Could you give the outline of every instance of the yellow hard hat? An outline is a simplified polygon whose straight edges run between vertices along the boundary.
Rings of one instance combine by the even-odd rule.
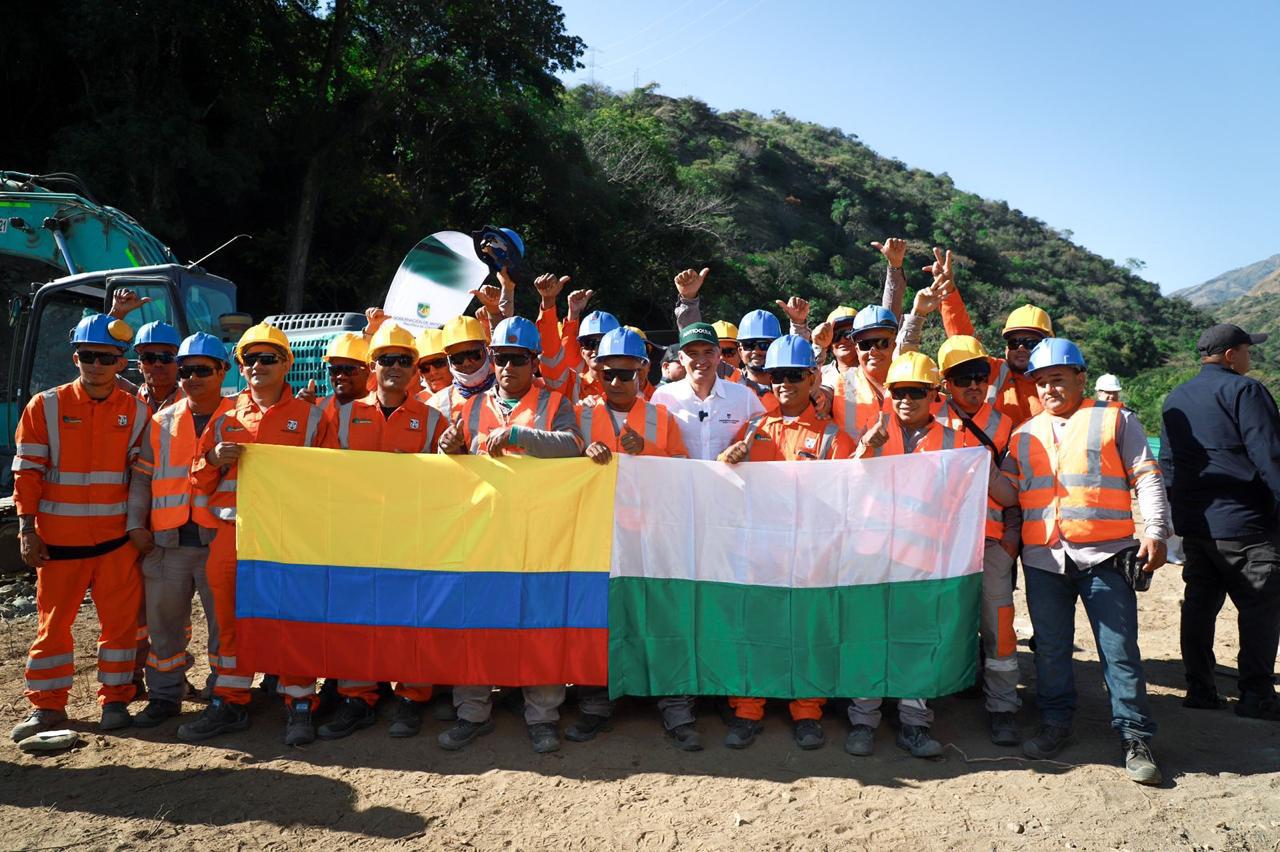
[[[827,315],[826,322],[833,324],[846,320],[851,321],[855,318],[857,311],[853,308],[845,306],[838,306]]]
[[[624,328],[633,332],[639,336],[644,341],[648,342],[647,335],[640,328],[632,326],[624,326]]]
[[[418,352],[419,360],[444,353],[443,333],[441,329],[426,328],[414,340],[414,345]]]
[[[392,348],[402,348],[410,350],[415,362],[419,359],[419,354],[413,334],[394,322],[386,321],[381,324],[368,343],[368,360],[372,361],[385,350]]]
[[[442,328],[443,344],[445,348],[461,343],[472,342],[487,343],[487,337],[482,323],[473,317],[462,315],[447,321]]]
[[[890,365],[885,383],[886,388],[899,383],[921,383],[931,386],[936,386],[940,384],[940,377],[937,364],[924,353],[917,351],[910,351],[898,355]]]
[[[938,353],[938,361],[941,371],[945,374],[953,367],[968,361],[987,358],[988,354],[981,343],[976,338],[966,335],[955,335],[948,338],[940,347]]]
[[[738,330],[736,325],[726,321],[716,321],[712,326],[720,340],[737,340]]]
[[[1037,331],[1048,337],[1054,337],[1054,332],[1049,315],[1041,308],[1028,304],[1016,309],[1009,314],[1005,325],[1002,334],[1020,330]]]
[[[251,345],[258,344],[268,344],[281,349],[287,363],[291,364],[293,360],[293,354],[287,337],[282,331],[274,326],[261,322],[245,331],[236,345],[235,354],[237,362],[241,361],[242,352]]]
[[[334,358],[342,358],[365,363],[369,360],[369,347],[362,333],[356,332],[343,332],[336,335],[330,342],[323,358],[324,362],[330,362]]]

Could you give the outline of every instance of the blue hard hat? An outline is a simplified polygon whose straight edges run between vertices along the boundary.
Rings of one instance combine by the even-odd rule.
[[[1082,353],[1076,344],[1066,338],[1044,338],[1031,350],[1026,371],[1029,374],[1039,370],[1055,366],[1067,366],[1082,370],[1086,369],[1086,363]]]
[[[172,326],[163,322],[156,321],[145,324],[138,329],[133,342],[135,348],[140,345],[152,344],[167,345],[178,347],[182,343],[178,331]]]
[[[71,345],[86,344],[98,344],[112,346],[123,351],[127,349],[132,338],[132,331],[126,323],[108,315],[99,313],[85,316],[77,324],[71,334]]]
[[[629,329],[619,327],[604,334],[596,351],[596,361],[611,356],[626,356],[649,360],[646,343],[640,335]]]
[[[522,258],[525,253],[525,245],[523,240],[517,232],[510,228],[503,227],[498,229],[502,234],[506,236],[512,246]]]
[[[490,343],[491,348],[514,347],[523,348],[537,354],[541,349],[539,332],[535,324],[524,317],[514,316],[502,320],[494,330]]]
[[[859,332],[875,329],[887,329],[896,331],[899,325],[894,313],[880,305],[868,305],[860,310],[853,319],[853,332],[856,336]]]
[[[738,340],[764,339],[773,340],[782,336],[781,326],[776,316],[765,310],[755,310],[744,315],[738,327]]]
[[[788,334],[777,338],[770,345],[767,351],[764,367],[765,371],[776,369],[797,368],[813,368],[817,366],[811,342],[801,336]]]
[[[605,334],[620,327],[620,323],[613,314],[602,311],[593,311],[581,320],[578,333],[579,338],[590,335]]]
[[[207,357],[220,361],[225,365],[229,366],[229,358],[224,344],[215,336],[202,332],[197,332],[181,341],[176,358],[179,363],[185,358],[198,356]]]

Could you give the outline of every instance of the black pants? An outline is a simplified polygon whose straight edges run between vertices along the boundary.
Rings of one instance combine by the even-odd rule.
[[[1186,587],[1181,613],[1181,648],[1189,690],[1193,692],[1215,692],[1214,666],[1216,661],[1213,650],[1216,619],[1228,595],[1238,611],[1239,650],[1238,665],[1240,693],[1266,697],[1274,693],[1274,670],[1280,638],[1280,531],[1248,538],[1219,540],[1184,537],[1185,557],[1183,576]]]

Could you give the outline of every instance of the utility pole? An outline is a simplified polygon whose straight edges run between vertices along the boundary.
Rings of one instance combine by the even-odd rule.
[[[588,50],[589,85],[593,87],[596,85],[596,63],[598,54],[606,52],[603,49],[592,47]]]

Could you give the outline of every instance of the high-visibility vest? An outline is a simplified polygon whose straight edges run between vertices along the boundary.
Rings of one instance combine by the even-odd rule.
[[[477,395],[466,401],[461,413],[464,442],[472,454],[486,454],[485,441],[489,433],[495,429],[507,426],[525,426],[546,431],[552,431],[552,421],[565,399],[561,395],[545,387],[531,386],[508,416],[496,399],[496,388]],[[505,448],[504,452],[518,455],[524,453],[523,448],[512,446]]]
[[[34,515],[37,533],[48,544],[71,547],[101,544],[125,537],[128,491],[128,472],[137,452],[149,412],[144,402],[116,387],[105,400],[92,400],[78,380],[36,394],[27,404],[16,432],[16,452],[13,464],[16,507],[19,515]]]
[[[190,476],[192,462],[199,457],[199,439],[188,399],[183,398],[152,416],[148,438],[152,461],[150,465],[140,458],[133,467],[151,475],[151,495],[150,527],[153,532],[179,528],[189,520],[208,528],[215,528],[216,519],[209,507],[209,497],[194,487]],[[233,409],[232,400],[221,398],[206,427],[220,416]]]
[[[995,409],[988,403],[984,403],[977,413],[970,418],[975,426],[983,432],[996,447],[997,455],[1002,457],[1008,446],[1012,430],[1012,418]],[[951,399],[946,399],[934,418],[954,430],[965,447],[986,446],[964,426],[965,416]],[[1003,508],[988,496],[984,537],[998,541],[1004,536]],[[992,463],[999,464],[1000,458],[995,458]]]
[[[749,388],[755,393],[764,407],[766,414],[777,414],[780,409],[780,405],[769,383],[758,383],[750,378],[748,369],[740,372],[739,383]]]
[[[435,453],[439,436],[448,426],[442,413],[410,396],[386,418],[383,414],[375,394],[362,400],[356,400],[336,407],[330,414],[333,426],[329,442],[334,448],[373,451],[412,453]]]
[[[181,388],[180,384],[176,384],[168,396],[162,399],[157,399],[152,396],[148,385],[144,383],[137,390],[137,397],[146,404],[152,414],[156,413],[186,397],[185,393]]]
[[[200,444],[203,451],[225,441],[240,444],[262,443],[289,446],[318,447],[323,408],[295,398],[287,385],[284,396],[274,405],[262,412],[253,402],[248,390],[244,391],[236,398],[233,409],[225,412],[210,422]],[[209,509],[219,521],[234,522],[236,515],[236,502],[235,495],[238,466],[233,464],[221,477],[209,499]],[[245,416],[260,411],[261,417]]]
[[[600,398],[604,394],[599,378],[591,382],[586,382],[577,370],[568,369],[557,375],[544,375],[539,379],[535,380],[535,384],[540,381],[543,386],[564,396],[571,404],[576,405],[590,398]]]
[[[874,424],[881,413],[892,413],[890,398],[886,392],[882,397],[860,367],[853,367],[838,376],[835,387],[832,412],[833,418],[842,429],[853,438],[858,438],[868,428]]]
[[[916,444],[911,452],[916,453],[953,449],[964,446],[963,441],[956,431],[936,420],[930,420],[927,424],[928,431]],[[878,447],[869,449],[866,457],[879,457],[905,454],[905,440],[904,431],[900,423],[895,419],[888,424],[888,438],[885,443]]]
[[[447,387],[430,395],[426,404],[442,413],[448,421],[453,422],[460,413],[467,400],[458,393],[455,384],[451,382]]]
[[[788,424],[782,415],[765,413],[749,419],[735,440],[748,442],[748,461],[772,461],[827,460],[850,457],[854,448],[851,437],[843,434],[835,420],[819,421],[811,404],[805,411]]]
[[[677,422],[667,409],[637,398],[631,410],[627,412],[626,423],[644,439],[644,447],[639,455],[652,456],[686,458],[687,454]],[[600,442],[614,452],[624,452],[620,446],[620,431],[606,402],[595,404],[578,406],[576,411],[581,432],[588,443]]]
[[[1043,408],[1039,400],[1034,382],[1028,377],[1013,371],[1005,359],[989,357],[990,367],[988,391],[986,401],[999,411],[1009,417],[1014,428],[1041,412]]]
[[[1099,404],[1087,398],[1068,420],[1060,442],[1054,438],[1052,415],[1045,411],[1018,427],[1011,438],[1010,453],[1017,461],[1019,500],[1023,513],[1022,540],[1026,545],[1049,545],[1060,538],[1080,544],[1128,539],[1135,533],[1131,502],[1131,481],[1118,447],[1118,432],[1123,408],[1119,403]]]

